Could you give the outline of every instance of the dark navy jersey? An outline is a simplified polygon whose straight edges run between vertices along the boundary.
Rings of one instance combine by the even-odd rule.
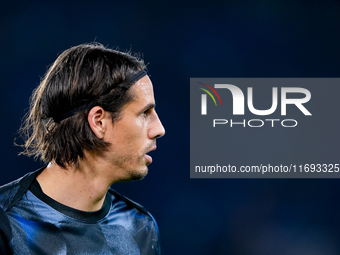
[[[0,250],[1,254],[77,254],[160,254],[159,235],[157,224],[149,212],[143,207],[110,189],[107,194],[102,208],[94,212],[87,212],[74,209],[61,204],[44,194],[35,178],[43,168],[0,188]]]

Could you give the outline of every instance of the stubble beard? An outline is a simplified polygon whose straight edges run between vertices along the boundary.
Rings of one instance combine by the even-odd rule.
[[[145,177],[148,173],[148,169],[146,166],[146,170],[143,171],[139,170],[128,170],[128,171],[130,178],[129,180],[134,181],[141,180],[145,178]]]
[[[144,179],[145,177],[148,173],[148,169],[147,165],[143,163],[145,154],[143,154],[143,155],[139,157],[129,156],[121,157],[116,159],[114,163],[116,166],[120,166],[123,170],[125,168],[124,166],[125,164],[130,165],[128,164],[134,165],[134,162],[137,162],[137,166],[135,166],[139,169],[130,167],[125,170],[127,174],[123,181],[135,181]]]
[[[126,177],[123,181],[132,181],[141,180],[145,178],[145,177],[148,173],[148,167],[145,161],[145,155],[156,145],[156,141],[155,141],[149,145],[144,151],[141,156],[135,155],[116,155],[115,157],[114,164],[122,169],[126,168],[125,169],[126,173]]]

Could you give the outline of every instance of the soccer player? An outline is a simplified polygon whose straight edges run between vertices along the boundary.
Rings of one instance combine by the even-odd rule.
[[[156,149],[156,139],[164,135],[165,131],[156,113],[153,87],[145,68],[144,62],[131,54],[109,49],[97,43],[76,46],[64,51],[48,70],[40,84],[33,93],[30,110],[23,128],[27,136],[24,154],[42,158],[48,165],[0,188],[0,254],[160,254],[159,234],[155,220],[145,208],[114,191],[110,186],[117,182],[142,179],[147,174],[152,158],[148,153]]]

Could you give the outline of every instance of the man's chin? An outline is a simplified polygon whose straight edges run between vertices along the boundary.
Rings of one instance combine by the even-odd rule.
[[[129,180],[126,181],[135,181],[144,179],[145,177],[148,173],[148,169],[146,166],[146,169],[140,170],[134,170],[130,172],[130,176]]]

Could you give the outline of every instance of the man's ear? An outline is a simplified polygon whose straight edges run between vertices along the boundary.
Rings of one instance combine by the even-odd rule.
[[[88,115],[88,122],[93,132],[99,139],[103,139],[105,131],[106,131],[105,120],[107,113],[103,108],[99,106],[94,106],[90,111]]]

